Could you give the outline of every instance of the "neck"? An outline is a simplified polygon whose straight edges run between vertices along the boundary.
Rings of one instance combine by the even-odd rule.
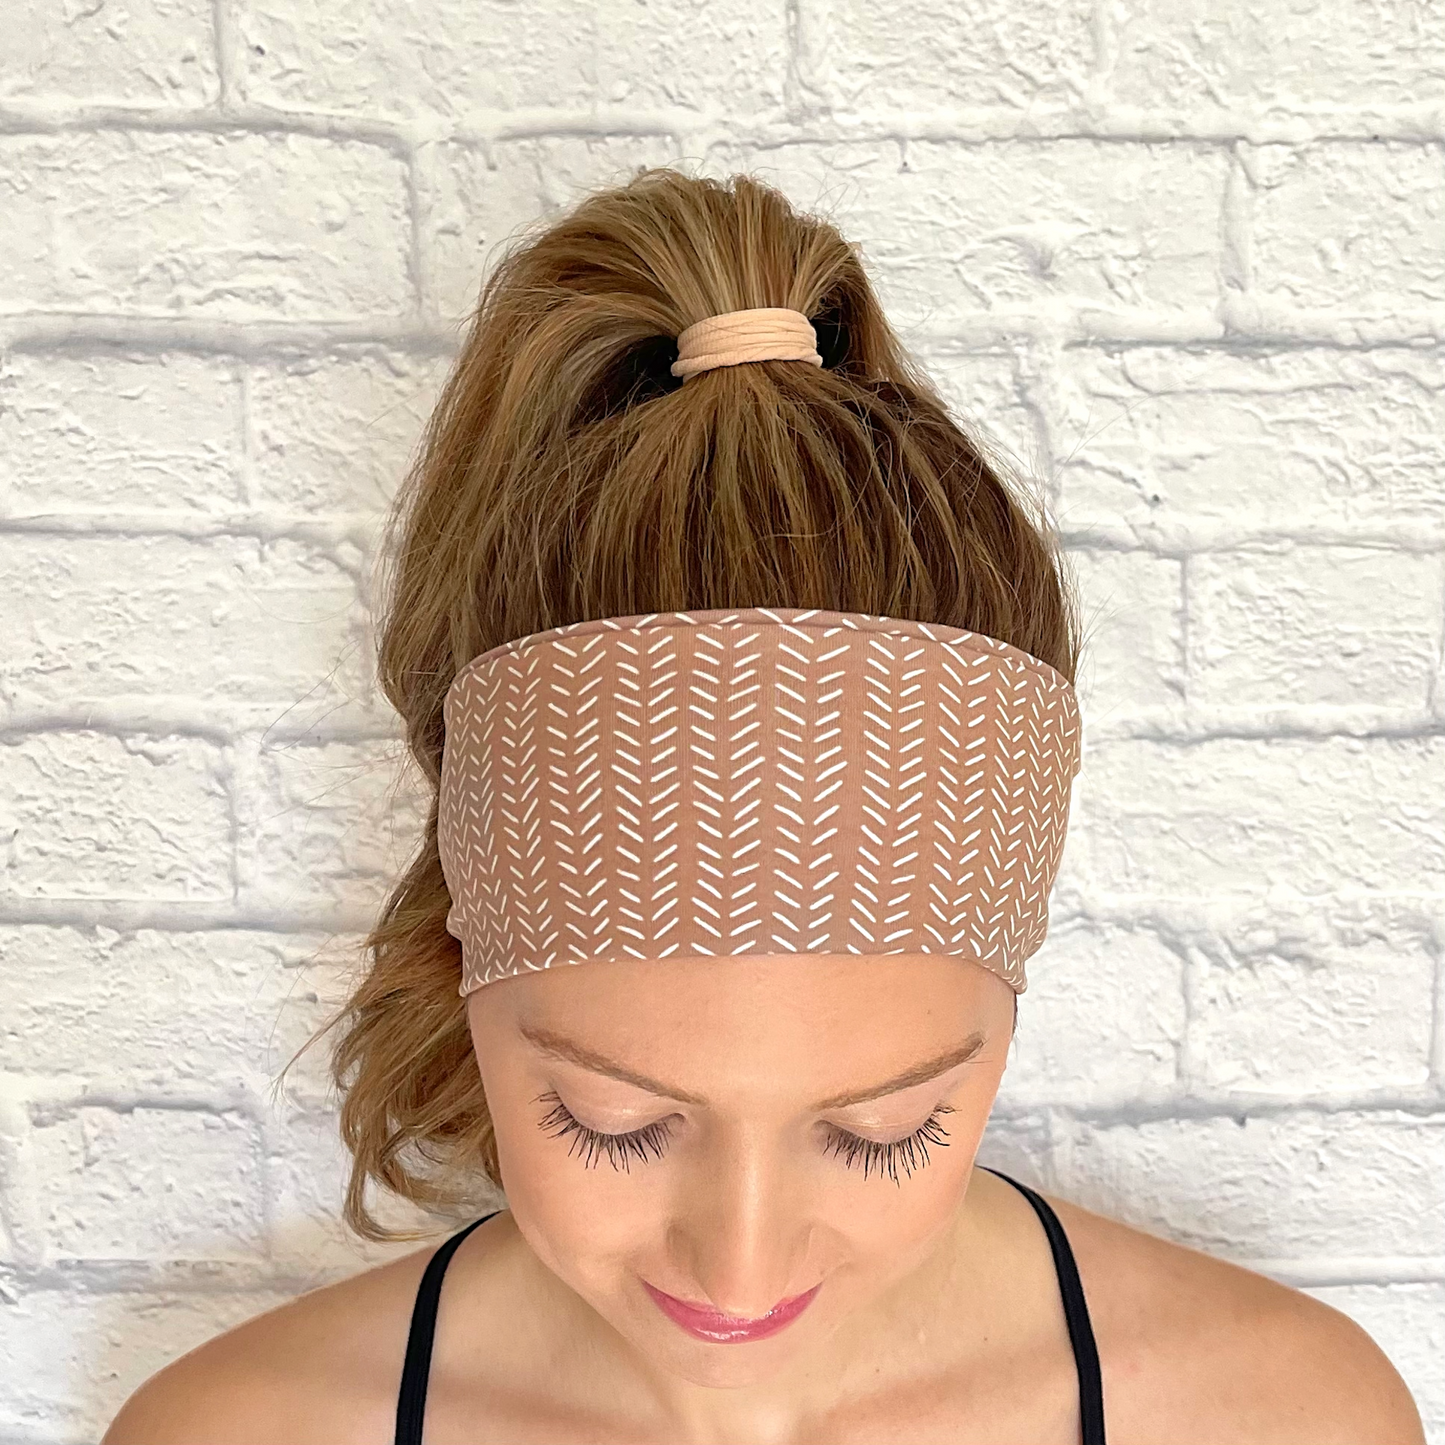
[[[940,1380],[968,1369],[1010,1335],[1009,1302],[1032,1290],[1038,1242],[1019,1228],[1018,1205],[1032,1219],[1030,1208],[1009,1184],[976,1169],[964,1196],[937,1233],[897,1265],[893,1279],[836,1319],[830,1328],[799,1348],[786,1338],[798,1325],[759,1345],[698,1345],[679,1335],[673,1361],[641,1350],[532,1254],[537,1289],[548,1299],[552,1360],[567,1360],[565,1385],[554,1372],[547,1389],[566,1391],[568,1412],[582,1419],[618,1421],[632,1437],[666,1439],[692,1445],[744,1440],[773,1445],[800,1439],[843,1438],[830,1422],[876,1417],[895,1406],[914,1419]],[[830,1286],[844,1299],[853,1282],[842,1271],[825,1282],[819,1301]],[[768,1369],[759,1349],[771,1349],[779,1364]]]

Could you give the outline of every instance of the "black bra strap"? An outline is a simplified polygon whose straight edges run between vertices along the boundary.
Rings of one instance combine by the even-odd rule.
[[[457,1231],[437,1249],[428,1263],[418,1290],[412,1314],[396,1413],[395,1445],[422,1445],[423,1425],[439,1298],[445,1271],[456,1249],[475,1228],[501,1211],[494,1211]]]
[[[1079,1382],[1081,1445],[1105,1445],[1101,1368],[1090,1318],[1075,1259],[1065,1231],[1054,1210],[1036,1191],[998,1170],[988,1169],[991,1173],[1011,1184],[1029,1201],[1045,1230],[1052,1252]]]

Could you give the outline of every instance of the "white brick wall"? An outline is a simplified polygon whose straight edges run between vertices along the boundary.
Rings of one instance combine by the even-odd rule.
[[[438,388],[492,248],[514,228],[643,162],[759,171],[860,239],[894,317],[965,416],[1047,481],[1086,596],[1088,753],[1049,946],[1037,959],[987,1157],[1058,1192],[1301,1285],[1357,1317],[1394,1357],[1445,1445],[1445,690],[1445,119],[1445,9],[1407,4],[988,0],[952,9],[914,0],[736,0],[732,3],[530,0],[114,0],[83,7],[16,0],[0,54],[0,568],[6,598],[0,832],[0,1443],[93,1441],[128,1391],[168,1358],[303,1289],[389,1255],[349,1244],[336,1223],[343,1160],[317,1056],[274,1099],[271,1077],[343,988],[340,951],[365,927],[418,822],[413,796],[392,789],[396,731],[370,686],[367,575],[383,510]]]

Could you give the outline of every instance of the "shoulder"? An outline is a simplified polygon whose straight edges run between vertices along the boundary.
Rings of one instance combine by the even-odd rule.
[[[1426,1445],[1420,1418],[1407,1387],[1378,1344],[1352,1319],[1317,1299],[1246,1269],[1121,1224],[1060,1200],[1052,1200],[1073,1246],[1098,1342],[1111,1440],[1207,1439],[1219,1445]]]
[[[394,1431],[396,1398],[414,1298],[423,1272],[437,1245],[431,1245],[343,1280],[313,1290],[226,1331],[166,1365],[133,1392],[110,1425],[101,1445],[220,1445],[252,1445],[261,1440],[285,1440],[295,1445],[337,1441],[391,1441]]]

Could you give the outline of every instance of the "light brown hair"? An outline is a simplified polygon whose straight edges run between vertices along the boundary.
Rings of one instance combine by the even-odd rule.
[[[1074,680],[1078,645],[1076,614],[1052,538],[1041,518],[957,422],[891,330],[856,252],[827,220],[797,212],[779,191],[745,174],[723,182],[652,167],[517,240],[491,272],[388,523],[384,551],[390,570],[379,640],[380,685],[402,718],[408,747],[433,792],[424,839],[362,947],[368,970],[342,1010],[306,1044],[337,1027],[330,1072],[342,1096],[340,1128],[353,1160],[343,1217],[356,1233],[375,1240],[421,1237],[380,1224],[365,1201],[371,1182],[439,1214],[454,1212],[500,1181],[495,1139],[459,988],[460,944],[444,927],[450,901],[438,856],[436,797],[444,742],[443,701],[455,674],[476,655],[502,642],[569,622],[652,612],[750,606],[813,607],[956,625],[1017,645]],[[793,307],[813,319],[825,365],[772,361],[717,368],[680,383],[669,374],[677,334],[701,318],[751,307]]]

